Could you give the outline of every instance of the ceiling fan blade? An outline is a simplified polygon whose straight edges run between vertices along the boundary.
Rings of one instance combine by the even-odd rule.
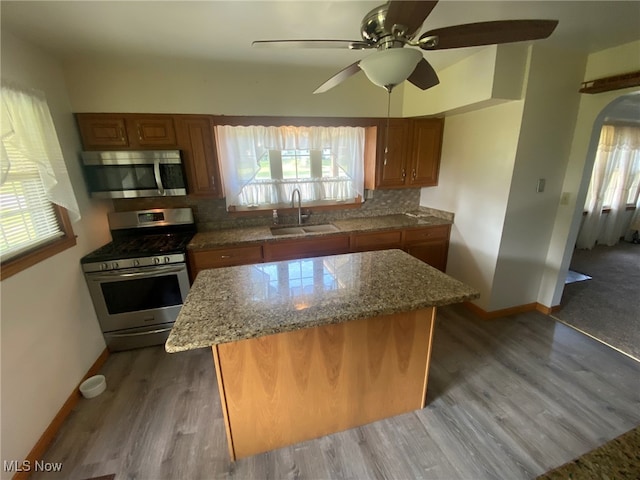
[[[340,71],[333,76],[325,82],[313,92],[314,94],[319,93],[323,93],[333,88],[351,76],[359,72],[360,71],[359,62],[355,62]]]
[[[437,0],[429,1],[414,1],[390,0],[388,10],[386,17],[385,23],[390,29],[394,24],[407,26],[407,35],[410,36],[417,32],[421,27],[424,21],[431,12],[438,2]]]
[[[554,30],[558,24],[558,20],[505,20],[474,23],[441,28],[425,32],[420,38],[421,43],[420,48],[427,50],[435,50],[515,42],[547,38]],[[429,37],[437,37],[435,44],[428,41]]]
[[[410,83],[423,90],[430,88],[439,84],[438,76],[432,66],[423,58],[417,65],[415,69],[407,79]]]
[[[372,46],[366,42],[355,40],[326,40],[314,39],[312,40],[264,40],[252,42],[252,47],[269,48],[327,48],[350,49],[361,49],[372,48]]]

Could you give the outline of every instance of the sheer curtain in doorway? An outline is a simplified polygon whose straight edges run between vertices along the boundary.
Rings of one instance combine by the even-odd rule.
[[[640,127],[625,125],[604,125],[602,128],[591,180],[585,204],[586,215],[576,243],[577,247],[589,249],[597,244],[615,245],[628,229],[632,215],[627,211],[628,207],[640,208],[639,196],[640,184]]]

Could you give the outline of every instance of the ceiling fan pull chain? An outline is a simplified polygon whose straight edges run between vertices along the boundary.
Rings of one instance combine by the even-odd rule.
[[[383,165],[385,166],[387,165],[388,147],[389,135],[390,113],[391,88],[389,88],[388,90],[387,88],[388,94],[387,116],[386,123],[385,139],[384,160]]]

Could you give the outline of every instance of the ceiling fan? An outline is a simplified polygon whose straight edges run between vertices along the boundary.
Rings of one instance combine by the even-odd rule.
[[[438,0],[422,1],[391,0],[385,4],[375,8],[365,15],[361,23],[361,40],[271,40],[253,41],[252,46],[261,47],[334,48],[343,48],[363,50],[376,49],[374,53],[344,68],[317,88],[314,93],[326,92],[362,70],[373,83],[384,88],[390,93],[395,86],[406,80],[424,91],[440,83],[434,69],[417,49],[403,47],[417,47],[422,50],[437,50],[507,43],[547,38],[557,26],[558,20],[508,20],[481,22],[440,28],[428,31],[415,38],[425,20],[437,4]]]

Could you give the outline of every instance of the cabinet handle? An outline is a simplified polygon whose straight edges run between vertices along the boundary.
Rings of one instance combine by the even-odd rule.
[[[143,138],[141,128],[142,127],[138,126],[138,132],[139,140],[143,140]]]
[[[402,178],[404,179],[406,176],[406,172],[404,168],[402,170]]]
[[[231,255],[221,255],[220,258],[223,259],[228,259],[232,257]]]
[[[413,180],[417,179],[416,178],[416,170],[414,169],[413,168],[412,175]]]
[[[120,136],[122,141],[125,141],[125,132],[123,128],[120,128]]]

